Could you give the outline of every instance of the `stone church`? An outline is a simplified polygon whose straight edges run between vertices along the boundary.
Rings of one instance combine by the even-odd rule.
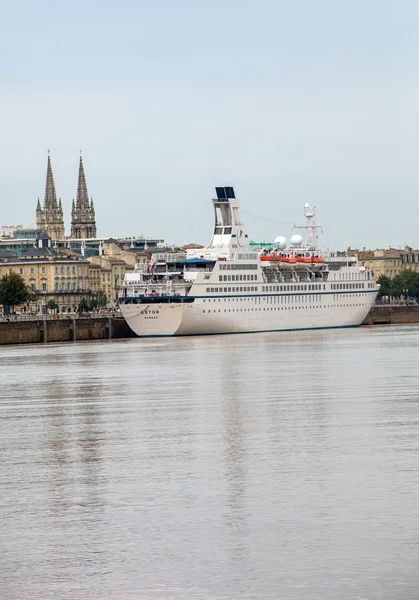
[[[49,236],[52,240],[65,240],[65,232],[63,212],[61,198],[57,199],[51,163],[50,155],[48,152],[46,183],[43,208],[41,205],[39,197],[36,211],[36,221],[37,229],[46,231]],[[97,234],[95,214],[93,199],[89,200],[82,157],[80,155],[77,192],[76,200],[73,199],[71,218],[72,216],[70,239],[86,239],[95,238]]]

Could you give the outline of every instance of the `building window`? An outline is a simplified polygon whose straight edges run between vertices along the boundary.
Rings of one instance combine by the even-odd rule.
[[[46,283],[42,283],[42,290],[43,292],[47,292],[47,285]]]
[[[43,267],[41,269],[41,274],[46,274],[46,269],[47,268]]]

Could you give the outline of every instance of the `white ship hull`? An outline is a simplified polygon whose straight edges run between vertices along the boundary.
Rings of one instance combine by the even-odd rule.
[[[268,252],[266,248],[260,251],[253,249],[239,215],[239,204],[232,187],[216,187],[217,197],[213,199],[215,220],[213,236],[209,246],[190,251],[184,256],[155,257],[146,268],[125,275],[121,305],[122,313],[132,330],[140,337],[159,336],[178,336],[301,330],[359,326],[363,322],[375,300],[379,288],[368,268],[359,266],[356,258],[328,253],[321,254],[317,248],[317,226],[314,221],[315,210],[306,204],[303,211],[308,223],[298,227],[307,230],[307,239],[303,245],[301,236],[294,234],[287,249],[284,244],[285,239],[280,237],[276,240],[277,248]]]
[[[364,320],[373,305],[378,290],[360,293],[336,295],[332,294],[322,294],[315,296],[307,296],[307,300],[315,297],[318,301],[290,303],[292,297],[276,296],[256,296],[197,298],[191,303],[156,303],[152,305],[142,304],[123,304],[121,308],[124,316],[131,329],[140,337],[198,335],[300,330],[347,327],[359,326]]]

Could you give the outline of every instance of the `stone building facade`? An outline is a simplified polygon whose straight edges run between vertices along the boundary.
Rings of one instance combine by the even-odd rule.
[[[39,299],[35,301],[31,307],[44,310],[49,300],[53,299],[58,305],[60,311],[73,311],[77,310],[82,299],[85,298],[88,302],[91,295],[89,281],[89,262],[80,258],[77,254],[52,247],[50,238],[42,233],[37,240],[36,246],[18,257],[8,257],[0,258],[0,277],[14,272],[22,276],[25,282],[32,291],[39,293]]]
[[[133,270],[136,264],[148,264],[151,254],[145,251],[130,249],[121,244],[115,240],[109,239],[103,244],[103,256],[114,258],[124,261]]]
[[[0,251],[0,277],[14,272],[22,276],[25,282],[31,290],[39,295],[39,299],[32,303],[30,308],[44,311],[50,299],[57,303],[60,312],[72,312],[77,310],[84,298],[89,305],[94,300],[102,300],[106,295],[107,305],[117,305],[122,294],[122,285],[125,273],[134,269],[122,259],[104,255],[84,259],[78,254],[66,249],[56,248],[52,245],[51,239],[46,233],[40,233],[36,241],[36,246],[25,252],[19,257],[10,252]]]
[[[133,270],[133,267],[127,264],[124,260],[103,255],[99,256],[93,256],[89,259],[92,264],[101,266],[101,290],[106,295],[108,302],[114,305],[118,303],[119,299],[122,295],[122,284],[124,279],[125,273]]]
[[[360,266],[366,266],[373,272],[376,279],[383,275],[387,277],[392,278],[407,268],[417,272],[419,271],[419,251],[406,246],[404,249],[393,249],[395,248],[368,250],[366,249],[360,250],[354,250],[348,249],[347,255],[357,256]]]

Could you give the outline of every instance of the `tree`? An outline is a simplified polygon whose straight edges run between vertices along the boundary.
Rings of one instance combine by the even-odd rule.
[[[89,307],[88,303],[85,298],[82,298],[79,305],[79,309],[81,312],[85,312],[87,311]]]
[[[389,296],[390,294],[392,284],[392,280],[388,277],[384,275],[381,275],[378,279],[377,281],[380,286],[379,292],[378,294],[380,298],[380,299],[384,296]]]
[[[101,292],[100,292],[98,296],[98,306],[103,307],[104,307],[107,305],[108,301],[108,299],[106,295]]]
[[[40,292],[36,290],[31,290],[29,287],[29,293],[28,302],[30,302],[34,303],[38,301],[40,297]]]
[[[93,296],[91,302],[91,306],[95,308],[100,307],[105,307],[107,303],[107,299],[106,295],[104,295],[102,291],[100,291],[95,295]]]
[[[419,273],[415,272],[410,269],[407,269],[395,275],[391,282],[391,293],[396,296],[407,295],[411,297],[419,297]]]
[[[24,280],[19,274],[13,272],[8,275],[3,276],[0,280],[0,302],[4,307],[9,306],[14,310],[14,306],[19,306],[28,302],[31,298],[31,292]]]
[[[56,311],[57,307],[58,309],[58,304],[56,303],[54,299],[50,299],[47,303],[47,307],[49,310]]]

